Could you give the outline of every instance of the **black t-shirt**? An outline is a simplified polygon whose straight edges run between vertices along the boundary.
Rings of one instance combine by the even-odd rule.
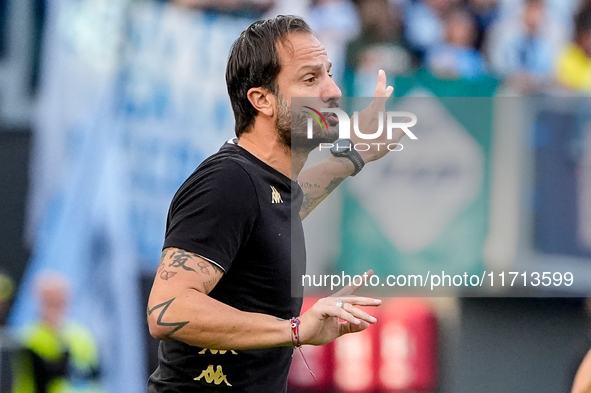
[[[164,247],[175,247],[197,254],[222,268],[225,273],[209,296],[242,311],[263,313],[286,319],[299,315],[301,308],[301,297],[292,295],[292,264],[296,278],[305,272],[305,251],[302,227],[298,212],[302,201],[302,191],[298,184],[258,159],[240,146],[230,141],[200,165],[175,194],[169,210]],[[233,351],[214,351],[193,346],[174,340],[160,341],[159,352],[159,366],[149,379],[148,393],[217,392],[235,392],[278,393],[286,391],[287,377],[293,352],[291,347]]]

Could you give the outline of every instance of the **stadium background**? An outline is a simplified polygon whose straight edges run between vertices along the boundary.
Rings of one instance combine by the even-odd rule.
[[[200,161],[233,135],[233,122],[223,78],[228,49],[241,30],[263,15],[290,13],[305,16],[327,48],[345,96],[370,96],[376,69],[385,67],[399,97],[420,88],[432,97],[485,97],[492,110],[488,136],[481,138],[486,165],[480,195],[487,214],[480,218],[487,228],[471,263],[497,269],[573,270],[579,285],[577,296],[525,298],[497,297],[482,298],[456,297],[427,299],[439,321],[437,392],[568,392],[576,367],[589,347],[590,325],[584,295],[590,291],[590,250],[586,182],[590,176],[587,112],[583,105],[526,106],[528,96],[554,97],[553,103],[564,103],[567,97],[589,95],[589,86],[569,84],[559,65],[572,39],[575,12],[588,6],[585,1],[435,0],[236,1],[216,2],[184,0],[175,3],[125,0],[0,0],[0,251],[2,272],[18,283],[6,325],[15,332],[35,315],[31,286],[37,272],[48,269],[60,271],[73,283],[74,293],[71,315],[92,328],[100,345],[103,362],[103,382],[107,392],[141,392],[153,363],[153,341],[147,336],[144,316],[145,298],[159,258],[165,214],[173,192]],[[331,272],[349,263],[340,251],[355,234],[330,230],[331,217],[345,220],[355,199],[350,187],[344,187],[307,220],[310,273]],[[535,24],[535,33],[518,42],[524,24]],[[456,250],[466,249],[459,239],[448,239]],[[445,40],[445,29],[457,32]]]

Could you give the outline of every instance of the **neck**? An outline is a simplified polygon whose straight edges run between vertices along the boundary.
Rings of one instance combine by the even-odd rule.
[[[274,133],[262,132],[256,129],[242,133],[237,144],[259,159],[279,172],[295,181],[296,181],[306,161],[308,154],[298,150],[294,150],[282,143],[276,135],[276,130]]]
[[[292,180],[296,181],[306,161],[308,156],[308,152],[297,150],[290,149],[291,151],[292,174],[291,176]]]

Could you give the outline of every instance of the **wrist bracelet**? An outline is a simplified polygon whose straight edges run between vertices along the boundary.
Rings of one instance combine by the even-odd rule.
[[[307,362],[302,351],[301,346],[299,329],[300,321],[297,317],[292,317],[290,321],[292,334],[292,343],[294,347],[298,348],[304,362],[308,370],[311,374],[315,381],[318,381],[315,375],[312,371]]]
[[[292,334],[292,344],[296,347],[301,347],[299,331],[300,320],[294,317],[290,319]]]

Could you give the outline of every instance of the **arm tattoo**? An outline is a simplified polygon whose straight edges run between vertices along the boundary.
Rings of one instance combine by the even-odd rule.
[[[167,310],[170,305],[176,298],[173,298],[157,305],[151,309],[147,309],[148,316],[152,314],[156,309],[162,308],[158,317],[157,321],[157,325],[161,326],[174,327],[172,330],[165,334],[166,337],[170,338],[171,335],[182,328],[189,323],[189,321],[179,322],[163,322],[162,319]]]
[[[222,273],[223,275],[224,271],[222,269],[213,263],[210,263],[210,265],[213,269],[215,273]]]
[[[176,250],[171,255],[172,260],[168,265],[169,267],[178,268],[180,267],[187,271],[197,272],[196,270],[186,265],[189,260],[193,260],[194,257],[198,257],[198,255],[187,252],[183,250]],[[219,267],[212,263],[206,261],[200,260],[197,261],[197,265],[202,273],[207,275],[211,275],[209,268],[211,267],[215,273],[224,273]],[[177,272],[163,269],[167,266],[162,259],[158,272],[159,277],[163,280],[168,280],[176,275]],[[210,280],[208,283],[213,287],[215,284],[215,280]],[[167,249],[163,253],[163,259],[166,254]]]
[[[177,268],[180,267],[184,269],[184,270],[196,272],[196,270],[192,268],[185,265],[187,261],[193,257],[194,256],[182,250],[176,250],[171,256],[173,260],[168,266]]]
[[[330,193],[345,179],[341,177],[334,177],[325,188],[323,193],[322,191],[318,194],[312,197],[313,192],[306,192],[304,195],[302,204],[301,211],[306,211],[312,208],[318,204]]]
[[[168,249],[164,249],[166,250],[163,250],[161,255],[160,262],[158,269],[158,273],[159,275],[165,266],[164,259],[168,251]]]
[[[326,193],[330,193],[345,179],[341,177],[334,177],[329,183],[325,189],[328,192]]]
[[[209,264],[203,261],[199,261],[198,264],[197,264],[201,271],[203,273],[207,275],[211,275],[210,274],[208,267]]]
[[[206,292],[206,294],[208,294],[212,291],[215,286],[217,282],[217,280],[218,279],[214,278],[213,279],[206,281],[203,282],[204,287]]]
[[[307,181],[303,181],[305,182],[299,183],[302,188],[311,189],[317,189],[321,187],[318,184],[309,182]]]
[[[300,210],[302,211],[306,211],[310,209],[320,202],[323,198],[323,195],[318,196],[314,197],[309,194],[311,193],[305,193],[303,197],[302,205]]]
[[[175,276],[178,273],[174,272],[165,270],[165,264],[164,259],[169,249],[165,249],[162,253],[161,260],[157,273],[159,277],[163,280],[167,280]]]
[[[159,277],[163,280],[168,280],[176,275],[178,273],[172,271],[162,270],[159,275]]]

